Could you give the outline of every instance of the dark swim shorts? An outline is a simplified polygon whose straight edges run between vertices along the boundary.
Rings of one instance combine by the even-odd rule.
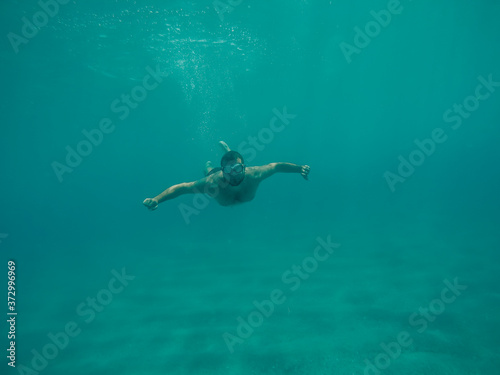
[[[208,172],[207,176],[211,175],[212,174],[217,173],[217,172],[222,170],[222,168],[220,167],[216,167],[214,168]]]

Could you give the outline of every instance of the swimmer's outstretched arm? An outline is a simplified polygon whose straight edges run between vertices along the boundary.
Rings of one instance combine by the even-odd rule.
[[[309,165],[299,165],[291,163],[281,162],[272,163],[259,167],[257,167],[261,173],[261,178],[264,179],[271,176],[275,173],[300,173],[303,178],[307,180],[310,169]]]
[[[204,188],[206,179],[205,178],[192,182],[182,183],[172,186],[168,188],[154,198],[147,198],[142,202],[148,209],[153,210],[157,208],[159,203],[176,198],[177,197],[184,194],[190,194],[204,191]]]

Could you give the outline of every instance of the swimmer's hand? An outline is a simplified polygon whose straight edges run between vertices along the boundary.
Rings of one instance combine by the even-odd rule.
[[[153,210],[157,209],[158,205],[158,201],[156,199],[152,198],[146,198],[143,202],[143,203],[149,210]]]
[[[301,167],[301,172],[300,172],[302,176],[305,180],[308,180],[308,175],[310,171],[310,167],[307,165],[305,165]]]

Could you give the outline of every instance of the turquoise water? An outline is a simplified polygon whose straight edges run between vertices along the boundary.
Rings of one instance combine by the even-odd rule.
[[[0,255],[6,277],[8,259],[16,263],[15,369],[4,356],[1,374],[340,374],[406,374],[472,375],[497,374],[500,364],[499,313],[499,157],[500,91],[498,2],[489,1],[303,1],[79,1],[43,2],[10,0],[0,4],[2,98],[0,105],[1,137]],[[225,208],[201,195],[185,195],[162,204],[150,213],[141,203],[177,183],[198,180],[207,159],[217,164],[222,156],[219,139],[242,152],[248,165],[286,162],[311,166],[309,182],[294,174],[278,174],[263,182],[253,202]],[[10,347],[6,314],[1,339],[4,355]]]

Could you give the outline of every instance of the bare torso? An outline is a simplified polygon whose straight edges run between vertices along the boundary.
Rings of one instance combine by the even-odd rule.
[[[310,167],[306,165],[302,166],[297,164],[278,162],[280,163],[270,163],[262,166],[246,167],[244,172],[236,171],[233,168],[236,164],[230,166],[232,171],[224,175],[221,170],[196,181],[174,185],[170,187],[154,198],[146,198],[143,202],[150,210],[154,210],[164,201],[175,198],[180,195],[192,193],[197,194],[207,194],[215,199],[221,206],[228,206],[250,201],[254,198],[259,185],[263,180],[278,172],[285,173],[300,173],[307,180]],[[228,183],[229,179],[235,183],[242,181],[239,185],[233,186]],[[245,173],[243,176],[239,173]]]
[[[219,171],[206,177],[205,186],[205,192],[216,200],[221,206],[228,206],[250,201],[254,198],[258,187],[261,181],[261,174],[258,167],[247,167],[245,171],[245,177],[241,183],[237,186],[232,186],[228,184],[224,178],[222,171]]]

